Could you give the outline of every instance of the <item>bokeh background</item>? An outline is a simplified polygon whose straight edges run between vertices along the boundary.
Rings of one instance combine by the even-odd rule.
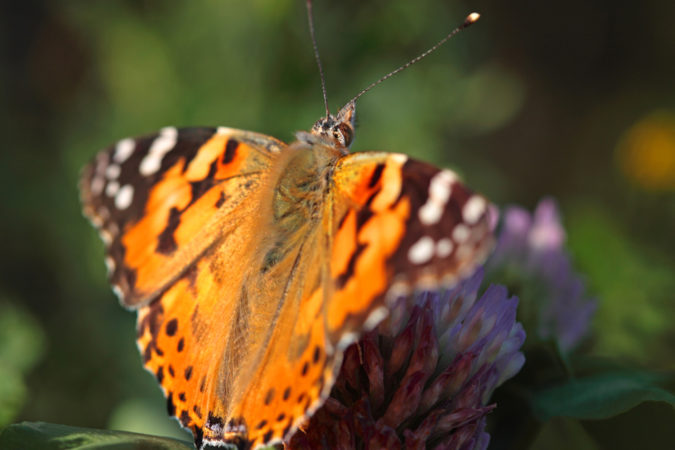
[[[426,60],[366,94],[356,105],[360,124],[353,149],[398,151],[454,169],[499,205],[519,204],[531,209],[542,196],[554,196],[560,205],[575,268],[585,275],[589,290],[600,302],[585,353],[624,365],[659,371],[675,370],[675,195],[675,2],[660,0],[625,2],[602,0],[501,1],[379,0],[314,1],[317,37],[325,68],[330,106],[334,111],[369,83],[426,49],[476,9],[483,18]],[[142,369],[134,340],[134,315],[121,308],[106,283],[102,243],[81,215],[76,184],[80,168],[100,149],[123,137],[153,132],[163,126],[222,125],[258,131],[291,141],[295,130],[307,129],[324,111],[302,0],[192,1],[27,0],[0,4],[0,426],[25,419],[80,426],[122,429],[188,438],[165,414],[165,403],[153,377]],[[532,447],[551,448],[544,435]],[[592,433],[617,435],[616,426]]]

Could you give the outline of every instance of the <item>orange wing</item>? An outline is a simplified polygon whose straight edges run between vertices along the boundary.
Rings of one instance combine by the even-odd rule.
[[[202,128],[180,129],[166,127],[158,134],[136,139],[125,139],[100,153],[93,162],[84,169],[80,184],[84,212],[98,229],[106,245],[110,281],[123,304],[129,307],[138,307],[148,303],[167,287],[184,275],[192,262],[213,247],[221,236],[237,224],[227,218],[260,184],[263,172],[267,171],[286,145],[267,136],[226,128]]]
[[[229,442],[248,449],[287,440],[328,396],[340,366],[343,350],[365,330],[374,327],[388,312],[388,299],[418,288],[449,285],[480,263],[491,244],[485,201],[464,188],[451,173],[395,154],[361,153],[334,160],[324,168],[311,168],[317,181],[329,172],[333,174],[322,197],[320,222],[295,229],[282,244],[283,256],[266,270],[265,256],[274,250],[279,226],[265,219],[272,216],[278,185],[256,201],[260,213],[244,226],[253,233],[250,240],[244,231],[227,237],[211,255],[197,262],[192,275],[177,282],[155,303],[139,311],[139,345],[146,358],[146,366],[156,374],[167,395],[170,412],[195,433],[196,444]],[[330,153],[331,149],[311,148],[294,145],[291,149]],[[432,238],[431,248],[418,244]]]
[[[488,210],[486,201],[463,186],[452,172],[440,170],[430,165],[408,159],[405,155],[384,153],[358,153],[340,158],[330,170],[331,178],[322,207],[321,226],[307,232],[304,244],[290,257],[300,259],[293,268],[302,276],[292,278],[288,298],[282,304],[265,352],[239,401],[232,405],[231,414],[224,422],[232,421],[234,427],[212,441],[226,440],[253,447],[287,440],[328,397],[341,365],[343,351],[365,331],[374,327],[388,314],[392,299],[416,289],[450,287],[462,277],[469,274],[482,262],[492,245],[492,238],[487,219]],[[330,154],[331,150],[315,145],[313,150]],[[319,170],[315,176],[320,179],[325,173]],[[423,243],[430,239],[430,248]]]
[[[250,210],[250,217],[257,217],[226,236],[214,251],[197,261],[190,273],[172,286],[155,302],[140,309],[138,318],[139,346],[148,370],[155,373],[167,396],[169,413],[176,416],[184,427],[192,429],[198,449],[205,443],[232,443],[246,449],[279,441],[297,427],[311,408],[315,408],[325,391],[321,379],[333,373],[332,350],[327,348],[321,315],[324,301],[322,288],[324,253],[315,251],[319,233],[313,233],[304,241],[287,249],[284,256],[265,272],[265,259],[257,245],[273,250],[274,244],[265,246],[263,233],[274,234],[273,229],[263,230],[255,222],[263,217]],[[265,202],[261,199],[258,207],[267,212]],[[253,240],[251,236],[260,238],[262,242]]]
[[[332,247],[330,265],[334,291],[324,315],[330,341],[344,347],[353,340],[351,333],[372,327],[387,314],[392,300],[418,290],[450,287],[462,278],[473,272],[478,264],[482,263],[494,243],[488,222],[488,203],[482,196],[473,193],[461,183],[453,172],[411,159],[402,154],[372,153],[355,153],[344,158],[337,164],[334,181],[335,185],[332,216],[336,219],[331,225]]]
[[[331,347],[327,348],[321,316],[325,298],[323,287],[327,272],[326,238],[320,223],[313,219],[306,220],[313,210],[307,202],[321,206],[325,200],[323,189],[315,190],[312,180],[325,183],[328,179],[320,174],[333,168],[325,162],[337,158],[329,151],[316,161],[311,147],[297,145],[287,149],[263,175],[258,189],[254,190],[225,218],[237,227],[221,224],[226,229],[155,301],[138,309],[138,343],[147,369],[156,375],[167,397],[169,413],[176,416],[184,426],[192,430],[198,447],[205,443],[235,443],[245,447],[278,441],[293,430],[326,391],[320,381],[324,373],[331,376],[334,369]],[[311,198],[296,198],[304,188]]]

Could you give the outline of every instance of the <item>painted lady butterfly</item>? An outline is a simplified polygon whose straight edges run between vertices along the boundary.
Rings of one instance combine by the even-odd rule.
[[[145,367],[155,375],[167,398],[169,413],[192,431],[197,446],[228,443],[247,448],[285,441],[327,399],[338,371],[345,348],[386,316],[391,300],[420,289],[449,287],[481,263],[492,244],[486,200],[463,186],[455,174],[399,154],[367,152],[349,154],[354,132],[355,101],[315,123],[310,132],[297,132],[297,140],[289,145],[266,135],[228,128],[163,128],[157,135],[123,140],[103,151],[84,170],[80,184],[84,211],[99,231],[106,247],[110,281],[124,306],[138,311],[138,344]]]

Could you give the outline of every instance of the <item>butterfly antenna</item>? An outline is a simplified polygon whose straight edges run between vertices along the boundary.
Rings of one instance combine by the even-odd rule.
[[[423,53],[374,82],[360,92],[349,102],[347,104],[354,102],[372,88],[418,62],[433,52],[455,35],[464,29],[476,22],[480,18],[480,14],[473,12],[467,16],[463,23],[434,45]]]
[[[316,61],[318,67],[321,80],[322,91],[323,97],[326,113],[326,118],[328,118],[330,114],[327,101],[327,96],[326,89],[325,78],[320,58],[316,40],[315,35],[313,19],[312,8],[312,0],[307,0],[306,4],[307,6],[307,12],[309,25],[309,29]]]

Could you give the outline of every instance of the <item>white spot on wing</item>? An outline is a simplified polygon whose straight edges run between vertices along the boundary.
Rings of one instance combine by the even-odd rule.
[[[91,183],[90,189],[91,193],[95,195],[99,195],[102,192],[105,185],[105,181],[102,177],[97,175],[98,176],[95,176]]]
[[[116,195],[119,189],[119,183],[116,181],[111,181],[107,186],[105,191],[107,196],[111,197]]]
[[[119,141],[116,146],[114,155],[113,159],[116,163],[120,164],[127,160],[133,152],[135,148],[135,144],[134,140],[130,138],[126,138]]]
[[[411,263],[416,264],[422,264],[428,262],[433,257],[435,248],[434,242],[432,238],[428,236],[423,236],[414,244],[410,248],[408,252],[408,258]]]
[[[109,256],[106,256],[105,261],[105,263],[107,270],[109,274],[115,271],[115,262],[113,258]]]
[[[105,229],[101,229],[99,234],[100,234],[101,239],[104,243],[105,245],[109,245],[111,244],[113,239],[113,235],[107,230]]]
[[[454,246],[452,240],[449,238],[444,238],[437,242],[436,247],[436,255],[440,258],[444,258],[448,256],[452,253]]]
[[[439,222],[442,216],[443,210],[442,205],[436,202],[429,198],[425,204],[419,209],[418,214],[419,220],[425,225],[429,225],[434,224]]]
[[[457,224],[453,230],[452,236],[455,241],[460,244],[464,242],[468,239],[470,233],[468,227],[463,224]]]
[[[112,180],[118,178],[120,174],[121,170],[120,166],[116,164],[112,164],[106,168],[105,174],[107,179]]]
[[[364,323],[364,329],[369,330],[373,329],[376,326],[387,316],[389,312],[387,308],[383,306],[380,306],[372,311],[369,315]]]
[[[402,165],[406,163],[408,159],[407,155],[395,153],[390,155],[389,158],[393,161]]]
[[[132,203],[134,191],[131,185],[127,184],[120,188],[115,197],[115,205],[118,209],[122,210],[127,208]]]
[[[418,219],[425,225],[432,225],[438,223],[441,219],[443,212],[452,192],[452,183],[457,180],[457,176],[452,172],[448,170],[443,170],[434,175],[430,181],[428,192],[428,198],[424,205],[418,210]]]
[[[482,197],[477,195],[473,195],[465,204],[462,210],[463,219],[466,223],[471,224],[475,224],[484,213],[485,213],[487,206],[485,199]]]
[[[143,159],[139,167],[139,170],[142,175],[147,176],[154,174],[160,169],[163,157],[175,146],[177,140],[178,132],[175,127],[166,127],[161,130],[159,135],[153,142],[147,154]]]
[[[356,332],[345,332],[342,336],[338,342],[337,347],[340,349],[345,349],[354,342],[358,340],[359,336]]]
[[[112,288],[113,291],[120,301],[123,301],[124,296],[122,291],[121,289],[118,285],[114,284],[113,283]]]
[[[93,216],[92,216],[90,220],[93,225],[98,228],[99,228],[103,225],[103,221],[99,216],[95,215]]]
[[[450,196],[452,183],[457,182],[457,177],[452,171],[446,170],[442,170],[431,179],[429,190],[430,196],[436,198],[444,203],[448,200]]]

